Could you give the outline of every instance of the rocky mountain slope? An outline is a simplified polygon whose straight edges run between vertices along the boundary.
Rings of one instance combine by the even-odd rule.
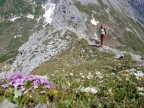
[[[96,38],[96,34],[98,33],[98,26],[92,25],[90,21],[94,18],[95,20],[105,24],[110,28],[106,43],[109,47],[116,48],[120,50],[126,50],[138,54],[142,55],[143,53],[144,39],[143,34],[143,26],[134,21],[129,17],[134,17],[134,13],[131,10],[127,5],[125,1],[118,0],[115,2],[112,0],[105,0],[101,1],[97,0],[98,1],[90,0],[91,1],[84,0],[80,1],[74,0],[65,1],[67,0],[58,1],[60,0],[37,1],[39,0],[33,1],[29,1],[27,2],[22,0],[18,2],[14,0],[11,1],[5,0],[1,4],[1,21],[2,19],[1,26],[1,41],[0,43],[1,47],[1,60],[2,62],[10,58],[17,56],[16,60],[12,60],[11,62],[15,61],[14,62],[11,68],[11,73],[12,71],[31,72],[35,68],[39,66],[44,62],[48,60],[53,56],[57,55],[61,51],[68,48],[70,44],[73,44],[79,38],[83,38],[87,40],[91,45],[92,40]],[[17,48],[19,50],[19,54],[17,55]],[[9,10],[10,7],[12,11],[11,13]]]

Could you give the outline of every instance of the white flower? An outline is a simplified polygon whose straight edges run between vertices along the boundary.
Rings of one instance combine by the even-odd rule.
[[[30,95],[30,98],[32,98],[32,95]]]
[[[50,75],[54,76],[56,75],[52,74]]]
[[[80,90],[83,92],[87,92],[90,93],[95,94],[99,91],[95,88],[89,87],[84,88],[83,86]]]
[[[66,77],[68,77],[68,74],[65,74]]]
[[[137,87],[137,90],[140,91],[144,91],[144,88],[142,87]]]
[[[144,93],[143,92],[139,92],[139,95],[144,96]]]
[[[108,89],[108,92],[111,93],[112,93],[112,88]]]
[[[137,77],[143,77],[144,75],[144,73],[141,71],[136,71],[138,72],[133,74]]]
[[[70,73],[70,76],[73,76],[73,73]]]
[[[87,77],[87,79],[91,79],[93,77],[90,73]]]
[[[82,78],[85,78],[84,74],[83,76],[82,74]]]
[[[91,73],[89,72],[88,76],[86,77],[89,79],[91,79],[93,77]]]
[[[104,77],[101,75],[97,76],[101,79]]]
[[[68,83],[67,83],[69,87],[70,85],[69,81]]]
[[[4,67],[6,71],[7,66],[5,65]]]

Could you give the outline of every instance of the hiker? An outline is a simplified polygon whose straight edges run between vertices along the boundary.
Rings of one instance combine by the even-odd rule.
[[[108,28],[103,26],[103,24],[101,24],[101,26],[99,30],[101,42],[101,44],[102,45],[98,46],[102,48],[104,43],[104,39],[106,38],[108,32]]]

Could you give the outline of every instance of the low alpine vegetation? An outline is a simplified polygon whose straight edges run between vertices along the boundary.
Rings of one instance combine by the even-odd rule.
[[[16,73],[11,76],[6,76],[6,78],[2,80],[1,81],[0,94],[1,98],[6,98],[10,101],[14,103],[20,108],[26,108],[31,107],[33,108],[38,105],[44,105],[48,107],[51,106],[51,108],[77,108],[81,107],[86,108],[90,108],[117,107],[137,107],[144,106],[144,91],[143,84],[144,86],[144,81],[143,77],[136,77],[137,73],[133,74],[129,74],[134,70],[129,71],[131,72],[123,71],[121,71],[116,74],[112,73],[104,74],[102,72],[88,73],[84,73],[82,72],[78,74],[79,73],[62,73],[59,75],[56,73],[52,74],[52,79],[53,83],[49,82],[45,77],[34,75],[28,75]]]
[[[42,94],[52,95],[51,94],[50,90],[53,89],[55,89],[55,85],[47,80],[47,77],[45,77],[34,75],[28,75],[19,73],[15,73],[12,75],[8,75],[4,78],[6,79],[1,80],[1,88],[1,96],[5,96],[3,97],[10,99],[8,100],[18,105],[19,108],[27,107],[30,105],[28,104],[37,103],[46,103],[48,101],[49,97],[45,97],[47,96]],[[41,99],[42,98],[44,99]]]

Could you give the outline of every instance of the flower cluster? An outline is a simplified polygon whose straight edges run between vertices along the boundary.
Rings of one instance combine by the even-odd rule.
[[[53,84],[47,80],[47,77],[40,76],[36,75],[28,75],[20,73],[15,73],[11,75],[7,75],[3,81],[2,87],[5,89],[11,87],[12,87],[22,90],[20,91],[24,91],[28,88],[32,90],[36,89],[40,86],[41,86],[45,89],[55,88],[54,84]]]

